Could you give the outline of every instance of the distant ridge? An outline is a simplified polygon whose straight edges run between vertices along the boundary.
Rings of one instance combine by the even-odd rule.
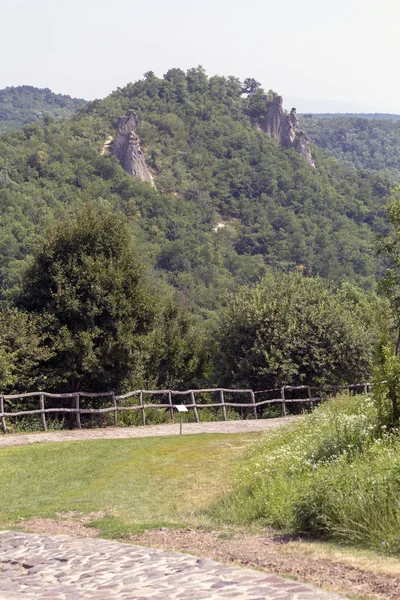
[[[0,132],[17,129],[21,129],[24,125],[40,121],[45,115],[49,115],[55,118],[67,118],[79,110],[87,102],[83,99],[72,98],[68,95],[56,94],[47,88],[40,89],[33,86],[24,85],[16,87],[8,87],[0,91]]]
[[[323,114],[313,114],[309,113],[300,116],[300,124],[313,143],[323,148],[340,161],[347,167],[374,172],[385,171],[391,174],[396,182],[400,182],[400,115],[380,113],[336,114],[327,113]]]
[[[318,118],[330,119],[340,117],[356,117],[371,120],[385,120],[400,121],[400,114],[380,113],[318,113],[308,112],[306,113],[302,113],[302,117],[303,116]]]

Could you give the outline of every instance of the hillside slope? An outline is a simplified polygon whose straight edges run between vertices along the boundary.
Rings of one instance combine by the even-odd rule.
[[[68,118],[87,102],[82,99],[71,98],[69,95],[56,94],[47,89],[41,89],[31,86],[8,87],[0,91],[0,132],[21,128],[25,125],[29,123],[40,121],[46,114],[56,118]]]
[[[350,280],[367,288],[373,286],[379,269],[375,256],[376,234],[388,232],[384,206],[391,193],[390,178],[346,168],[317,147],[313,150],[314,169],[293,149],[283,149],[258,127],[268,106],[263,90],[244,95],[241,82],[235,77],[208,77],[200,67],[185,72],[173,68],[161,79],[148,72],[142,80],[117,90],[105,99],[89,103],[67,121],[28,125],[20,132],[8,132],[0,136],[0,206],[1,212],[0,273],[3,292],[19,282],[19,274],[48,225],[72,213],[87,200],[106,204],[124,212],[131,221],[132,234],[150,266],[182,292],[191,304],[207,314],[220,306],[225,292],[256,280],[270,266],[284,271],[297,269],[309,274],[318,274],[335,282]],[[131,110],[138,116],[137,135],[146,163],[154,177],[155,187],[136,181],[124,171],[111,149],[119,118]]]
[[[302,125],[313,142],[330,153],[348,167],[373,171],[387,170],[393,176],[396,181],[400,181],[400,116],[396,119],[390,119],[368,118],[364,115],[354,116],[339,115],[328,118],[321,118],[313,116],[302,115],[301,120]]]

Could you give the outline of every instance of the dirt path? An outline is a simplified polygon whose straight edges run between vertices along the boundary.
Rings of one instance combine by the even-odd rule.
[[[260,534],[249,534],[231,531],[204,531],[199,530],[153,530],[128,538],[132,543],[171,549],[208,558],[224,563],[259,568],[271,573],[296,579],[318,587],[323,587],[354,598],[372,598],[382,600],[398,600],[400,596],[400,561],[388,559],[387,563],[380,569],[375,565],[371,565],[371,560],[360,558],[350,558],[348,554],[341,557],[339,552],[333,557],[327,558],[323,551],[312,551],[311,544],[300,539],[267,531]]]
[[[29,434],[0,434],[0,449],[5,447],[25,445],[33,443],[75,441],[80,440],[103,439],[140,438],[145,437],[178,435],[180,430],[179,424],[150,425],[134,427],[65,430],[45,432],[40,432]],[[183,423],[183,435],[210,433],[224,433],[228,434],[237,433],[264,432],[287,424],[302,417],[287,417],[281,418],[251,420],[247,421],[243,420],[220,422]]]

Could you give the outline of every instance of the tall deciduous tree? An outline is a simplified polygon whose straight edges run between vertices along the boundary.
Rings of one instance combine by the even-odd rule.
[[[127,378],[132,379],[133,372],[138,379],[142,376],[147,349],[147,337],[156,316],[156,300],[146,281],[144,269],[131,243],[131,235],[126,220],[120,215],[90,204],[85,206],[75,220],[63,222],[50,234],[25,275],[21,291],[17,300],[17,306],[43,319],[43,331],[55,355],[44,365],[53,388],[75,391],[84,388],[91,391],[110,389],[120,389]]]

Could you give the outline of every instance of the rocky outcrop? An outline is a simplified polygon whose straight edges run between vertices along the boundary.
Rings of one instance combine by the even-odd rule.
[[[262,131],[271,137],[278,138],[280,146],[284,148],[293,148],[306,159],[311,166],[315,167],[312,157],[309,145],[309,140],[306,134],[301,130],[295,108],[292,108],[289,114],[285,113],[283,109],[283,100],[282,96],[275,96],[269,104],[266,113],[260,127]]]
[[[126,115],[119,118],[115,140],[113,146],[112,155],[116,156],[124,170],[137,180],[147,182],[154,186],[154,179],[146,163],[144,155],[140,145],[136,131],[138,123],[138,115],[133,111],[129,111]]]

